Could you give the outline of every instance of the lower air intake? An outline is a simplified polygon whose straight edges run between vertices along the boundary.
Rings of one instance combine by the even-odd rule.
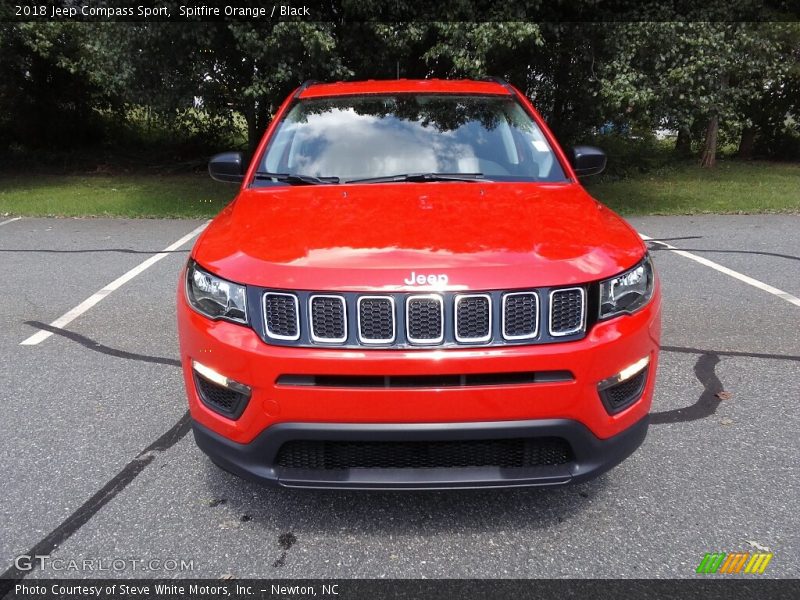
[[[297,440],[288,442],[281,446],[276,463],[283,468],[317,470],[341,470],[362,468],[377,469],[404,469],[487,467],[514,468],[560,465],[573,461],[572,450],[567,441],[561,438],[532,438],[528,439],[503,439],[452,441],[385,442]]]

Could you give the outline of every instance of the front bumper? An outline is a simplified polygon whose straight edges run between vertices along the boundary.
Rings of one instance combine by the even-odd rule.
[[[221,468],[248,479],[262,483],[294,488],[341,489],[367,489],[380,490],[552,486],[591,479],[620,463],[642,444],[647,432],[649,417],[645,416],[628,429],[608,439],[599,439],[580,423],[568,419],[440,424],[370,424],[282,423],[271,426],[246,445],[233,442],[194,421],[193,432],[198,446]],[[275,463],[279,448],[287,441],[301,440],[390,441],[439,441],[537,437],[562,438],[569,441],[575,459],[565,464],[524,468],[479,467],[430,469],[383,469],[311,470],[278,467]]]
[[[582,340],[549,344],[477,348],[390,350],[288,347],[265,344],[253,329],[223,321],[211,321],[192,310],[178,290],[178,323],[184,376],[197,444],[221,467],[251,479],[292,487],[422,488],[553,485],[590,478],[617,464],[637,447],[645,436],[657,369],[660,332],[660,291],[657,285],[652,301],[638,313],[596,323]],[[573,459],[557,466],[513,468],[493,467],[465,468],[376,469],[356,468],[298,473],[277,467],[274,461],[282,442],[300,439],[359,441],[536,438],[542,436],[565,438],[573,448]],[[381,388],[291,384],[292,378],[315,377],[413,377],[565,371],[573,376],[567,380],[442,387],[427,385]],[[237,418],[227,418],[205,405],[198,395],[192,367],[194,360],[253,390],[246,406]],[[622,410],[610,415],[598,392],[598,384],[644,358],[649,357],[648,376],[640,398]]]

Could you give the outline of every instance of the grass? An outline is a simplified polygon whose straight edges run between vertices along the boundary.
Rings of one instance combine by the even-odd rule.
[[[236,186],[213,182],[206,174],[152,175],[139,173],[112,175],[0,175],[0,213],[28,216],[93,216],[150,217],[209,217],[214,215],[236,194]],[[714,170],[701,169],[693,164],[679,165],[617,181],[587,181],[587,187],[593,196],[624,215],[664,214],[800,212],[800,164],[721,161]]]
[[[145,218],[164,217],[188,218],[214,216],[235,194],[238,186],[211,181],[207,174],[149,175],[140,173],[113,175],[47,175],[35,174],[11,176],[0,176],[0,213],[28,216],[111,216]]]
[[[791,163],[720,161],[714,169],[703,169],[695,164],[683,164],[655,173],[649,173],[617,181],[587,182],[587,189],[596,198],[622,214],[629,215],[658,214],[662,215],[715,213],[720,214],[761,213],[800,213],[800,164]]]

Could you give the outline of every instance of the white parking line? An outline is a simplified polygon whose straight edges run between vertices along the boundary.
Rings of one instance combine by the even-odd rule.
[[[689,259],[727,275],[754,287],[767,292],[799,307],[800,307],[800,299],[784,291],[728,268],[715,262],[687,251],[679,249],[669,244],[640,233],[640,237],[644,240],[653,242],[660,245],[674,253]]]
[[[21,220],[22,217],[17,217],[13,218],[0,222],[0,226],[2,226],[16,221]]]
[[[110,283],[50,324],[51,327],[62,328],[87,311],[98,303],[111,293],[165,257],[171,252],[179,248],[200,233],[208,224],[204,223],[163,250],[149,258]],[[19,344],[28,346],[37,345],[52,335],[49,331],[40,330]]]

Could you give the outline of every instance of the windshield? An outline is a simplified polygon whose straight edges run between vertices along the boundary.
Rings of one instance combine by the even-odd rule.
[[[268,175],[255,185],[287,184],[287,175],[299,175],[333,183],[424,174],[464,175],[496,181],[567,181],[566,176],[539,127],[513,98],[496,96],[417,95],[401,95],[337,97],[303,100],[294,105],[278,125],[259,166],[259,172]],[[421,179],[411,177],[404,180],[417,181]],[[431,177],[431,181],[446,179]]]

